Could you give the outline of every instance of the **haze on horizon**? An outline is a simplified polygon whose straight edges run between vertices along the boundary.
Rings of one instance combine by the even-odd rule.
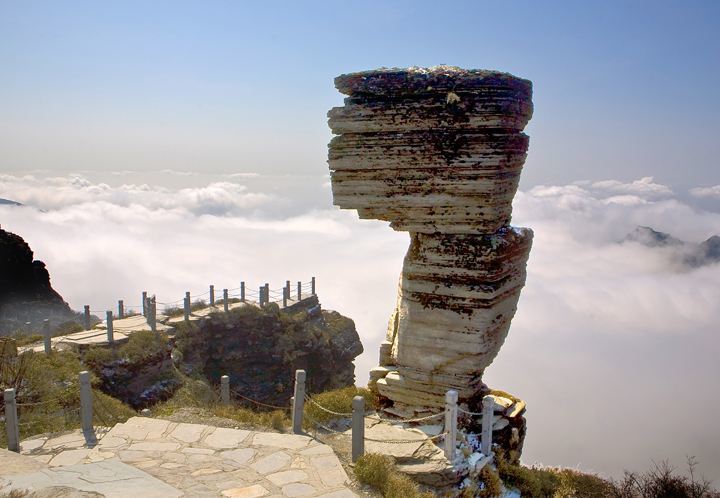
[[[86,303],[101,309],[150,289],[167,300],[206,286],[235,287],[240,279],[255,283],[303,280],[316,274],[321,303],[354,318],[367,352],[357,361],[357,381],[364,384],[392,308],[408,235],[333,207],[327,176],[327,110],[343,100],[331,82],[339,73],[389,66],[445,64],[505,70],[534,82],[535,115],[527,129],[531,148],[514,208],[514,223],[536,230],[527,283],[507,341],[485,378],[492,386],[508,390],[528,400],[528,437],[523,459],[620,475],[623,469],[644,470],[663,457],[682,467],[686,455],[696,455],[706,476],[720,481],[719,320],[720,264],[692,269],[677,265],[670,250],[654,250],[621,240],[638,225],[646,225],[696,243],[720,232],[720,169],[717,164],[720,105],[720,2],[530,2],[461,2],[443,10],[429,2],[367,2],[362,4],[266,2],[248,7],[236,2],[0,2],[0,197],[22,202],[26,207],[0,206],[0,225],[23,236],[49,268],[54,285],[76,310]]]

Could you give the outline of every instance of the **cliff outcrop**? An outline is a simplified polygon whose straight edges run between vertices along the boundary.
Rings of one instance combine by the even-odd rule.
[[[283,311],[274,303],[261,307],[247,306],[224,313],[213,313],[205,320],[196,324],[179,324],[176,332],[174,357],[180,368],[187,373],[201,374],[217,386],[222,375],[229,375],[232,390],[244,396],[272,405],[287,406],[293,393],[294,373],[295,369],[305,369],[307,373],[307,392],[312,393],[353,385],[355,381],[353,359],[364,351],[353,321],[334,311],[323,311],[315,295]]]
[[[51,286],[49,273],[43,261],[35,260],[33,251],[23,238],[0,228],[0,335],[5,335],[27,328],[26,323],[30,322],[30,330],[40,330],[43,320],[49,318],[53,325],[76,319],[76,315],[64,300]]]

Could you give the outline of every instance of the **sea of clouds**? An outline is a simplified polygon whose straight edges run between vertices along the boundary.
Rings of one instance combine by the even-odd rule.
[[[538,186],[519,192],[515,200],[513,224],[534,228],[535,236],[526,285],[506,345],[484,376],[489,385],[512,392],[528,401],[528,433],[523,460],[593,470],[618,477],[623,469],[644,470],[664,458],[681,467],[687,454],[696,456],[705,475],[720,482],[720,389],[720,263],[692,269],[681,264],[671,248],[649,248],[623,239],[638,226],[648,226],[692,243],[720,233],[720,186],[704,186],[678,193],[648,177],[632,182],[608,181]],[[356,362],[358,383],[365,384],[395,300],[396,285],[409,235],[392,231],[384,222],[358,220],[355,213],[333,209],[327,177],[307,175],[210,175],[166,170],[159,172],[82,173],[58,176],[45,172],[0,175],[0,197],[20,202],[24,207],[0,206],[0,226],[24,237],[50,270],[53,285],[76,310],[88,303],[95,310],[113,309],[118,299],[137,306],[144,289],[166,302],[182,298],[185,291],[203,292],[211,282],[217,289],[237,287],[242,279],[255,288],[268,281],[273,288],[315,276],[322,305],[354,318],[366,351]]]

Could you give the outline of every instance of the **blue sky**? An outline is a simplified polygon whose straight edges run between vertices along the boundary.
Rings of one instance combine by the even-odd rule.
[[[331,80],[340,73],[386,66],[451,64],[464,67],[501,69],[534,80],[536,113],[529,127],[531,147],[523,185],[613,178],[625,181],[649,175],[680,190],[720,183],[720,170],[717,166],[720,105],[720,2],[619,1],[615,2],[417,2],[136,2],[0,1],[0,170],[161,170],[165,168],[219,172],[248,171],[324,174],[328,131],[325,112],[342,101]]]

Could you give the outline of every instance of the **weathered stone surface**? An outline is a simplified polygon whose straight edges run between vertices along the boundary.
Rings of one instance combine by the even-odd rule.
[[[42,463],[32,458],[12,452],[2,448],[0,448],[0,467],[4,476],[38,471],[46,467]]]
[[[304,436],[260,433],[239,429],[219,428],[198,424],[175,423],[146,417],[135,417],[99,435],[99,444],[92,448],[84,447],[82,433],[78,430],[62,435],[22,441],[24,456],[0,450],[0,495],[10,487],[17,488],[21,484],[33,491],[46,486],[65,486],[97,491],[110,496],[278,496],[316,496],[320,495],[355,496],[346,486],[347,477],[339,460],[330,447]],[[215,448],[232,443],[232,449]],[[137,490],[141,485],[148,487],[147,492]]]
[[[528,138],[522,131],[532,115],[532,83],[505,73],[440,66],[434,68],[384,69],[338,76],[334,84],[346,96],[345,106],[329,111],[329,126],[336,135],[328,147],[334,203],[342,208],[357,210],[360,217],[389,221],[393,229],[411,232],[411,243],[403,265],[396,306],[380,354],[381,366],[371,371],[371,383],[386,402],[387,413],[422,413],[442,407],[447,389],[458,390],[460,401],[473,405],[489,390],[482,382],[483,371],[495,358],[507,335],[526,276],[526,264],[532,242],[532,230],[509,227],[512,205],[527,151]],[[510,404],[500,404],[499,409],[508,409]]]

